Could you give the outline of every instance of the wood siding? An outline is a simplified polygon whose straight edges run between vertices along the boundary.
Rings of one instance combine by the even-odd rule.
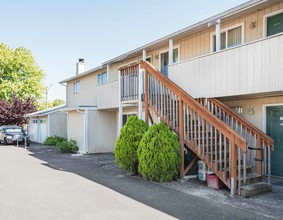
[[[101,109],[118,108],[118,80],[117,80],[115,81],[114,81],[100,85],[97,86],[97,108],[101,110]]]
[[[224,101],[223,103],[230,107],[242,107],[243,111],[242,116],[248,120],[260,129],[264,130],[265,126],[265,117],[263,111],[263,107],[266,105],[282,104],[283,106],[283,96],[274,96],[276,97],[259,98],[249,99],[245,99],[230,101]],[[252,114],[249,112],[250,108],[254,108],[254,113]]]
[[[67,134],[68,140],[72,139],[76,140],[77,144],[77,145],[79,148],[79,152],[80,152],[84,153],[85,149],[84,148],[84,142],[85,144],[84,137],[84,114],[76,111],[70,111],[68,112],[67,125],[68,129],[67,130]]]
[[[57,112],[49,115],[50,119],[49,118],[50,125],[48,125],[50,129],[50,136],[52,136],[56,135],[62,137],[67,138],[67,113],[65,112]]]
[[[106,71],[106,68],[99,70],[74,80],[68,82],[67,85],[67,107],[72,107],[81,105],[85,105],[96,106],[97,104],[97,93],[96,89],[98,84],[98,74],[102,73]],[[78,94],[74,94],[73,85],[74,83],[79,81],[80,83],[80,90]]]
[[[176,64],[169,67],[169,78],[185,90],[195,98],[204,97],[216,97],[240,95],[269,92],[282,90],[283,86],[283,77],[282,73],[283,69],[283,34],[259,40],[253,43],[249,43],[241,46],[200,57]]]

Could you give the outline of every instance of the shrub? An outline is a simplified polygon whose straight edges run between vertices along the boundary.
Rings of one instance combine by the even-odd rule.
[[[137,174],[138,168],[138,164],[137,151],[140,141],[142,138],[144,134],[148,129],[149,126],[145,122],[141,120],[136,116],[130,116],[127,122],[123,127],[120,132],[120,134],[116,142],[116,146],[114,150],[116,161],[117,163],[121,168],[134,174]]]
[[[68,140],[62,137],[56,136],[57,135],[53,136],[47,137],[43,143],[45,145],[51,146],[55,146],[59,143],[65,141],[66,141]]]
[[[69,141],[63,140],[65,141],[59,142],[57,143],[56,146],[59,151],[63,153],[74,153],[78,151],[79,149],[77,145],[75,140],[71,140]]]
[[[139,164],[138,169],[139,173],[146,179],[160,182],[167,181],[171,181],[179,172],[180,164],[181,160],[180,155],[180,151],[178,137],[171,131],[167,127],[164,123],[152,125],[143,137],[141,141],[137,151]]]

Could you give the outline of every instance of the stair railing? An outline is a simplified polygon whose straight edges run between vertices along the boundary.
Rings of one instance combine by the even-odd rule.
[[[212,113],[229,126],[240,135],[246,139],[248,147],[247,150],[247,163],[256,169],[253,171],[259,175],[268,175],[268,181],[270,184],[270,174],[271,176],[270,167],[270,154],[273,149],[274,145],[273,139],[267,135],[242,116],[233,111],[233,110],[220,101],[214,98],[209,98],[205,99],[199,99],[198,101],[204,106]]]
[[[151,111],[158,115],[170,128],[178,134],[180,142],[180,148],[182,160],[180,170],[180,175],[184,176],[189,169],[184,169],[184,144],[189,147],[192,151],[212,169],[215,173],[231,190],[231,195],[234,195],[237,189],[239,195],[241,184],[245,183],[246,175],[246,164],[245,164],[247,148],[246,141],[237,133],[195,100],[182,89],[167,78],[147,62],[141,62],[140,67],[144,72],[144,87],[145,95],[144,99],[145,111],[145,120],[148,121]]]

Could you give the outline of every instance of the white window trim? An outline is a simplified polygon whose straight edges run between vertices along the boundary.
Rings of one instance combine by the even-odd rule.
[[[267,37],[267,18],[270,17],[274,16],[283,12],[283,9],[282,9],[275,11],[264,15],[263,18],[263,36],[264,38]]]
[[[102,72],[97,75],[97,85],[102,85],[108,83],[107,77],[108,75],[107,70],[106,72]],[[101,74],[106,74],[106,82],[102,83],[99,83],[99,75],[103,75]]]
[[[221,49],[223,50],[231,48],[234,48],[232,47],[227,48],[228,38],[228,34],[227,34],[229,30],[240,27],[243,27],[241,28],[242,32],[241,40],[241,44],[242,46],[245,42],[245,27],[244,22],[242,22],[237,24],[236,24],[223,29],[221,29],[221,34],[225,32],[226,32],[226,40],[225,45],[226,43],[226,47],[225,49]],[[211,53],[215,53],[213,51],[213,36],[217,35],[216,34],[216,32],[214,32],[210,34],[210,49]],[[237,47],[236,45],[235,47]],[[217,52],[216,50],[215,52]]]
[[[73,84],[73,94],[79,94],[80,92],[80,81],[75,81]],[[77,87],[75,90],[76,85],[79,85],[79,90],[77,90]]]
[[[150,55],[148,55],[147,54],[146,59],[151,58],[152,63],[153,61],[153,57],[150,53]],[[142,56],[139,60],[139,62],[142,62],[143,60]]]
[[[161,54],[164,53],[165,53],[169,51],[169,48],[159,51],[159,63],[158,66],[160,72],[161,70]],[[177,48],[178,48],[178,61],[174,63],[172,63],[172,65],[177,63],[180,62],[180,45],[175,45],[173,48],[173,50]],[[169,63],[168,66],[170,66]]]

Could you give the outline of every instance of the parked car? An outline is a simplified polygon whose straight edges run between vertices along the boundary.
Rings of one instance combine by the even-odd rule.
[[[30,141],[27,134],[25,132],[22,127],[18,126],[1,126],[0,129],[0,143],[9,144],[17,144],[17,142],[20,144],[25,144],[25,140],[27,142],[27,146],[28,146],[30,145]]]

